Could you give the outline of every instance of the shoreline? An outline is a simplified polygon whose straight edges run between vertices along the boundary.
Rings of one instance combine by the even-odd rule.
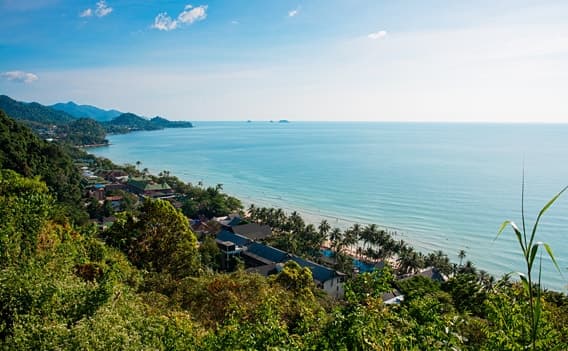
[[[517,271],[522,268],[517,258],[517,246],[504,246],[505,251],[502,256],[487,257],[482,254],[486,252],[493,252],[501,245],[492,241],[495,236],[492,231],[489,239],[475,239],[474,234],[463,238],[463,241],[456,239],[451,232],[447,235],[443,230],[432,231],[425,221],[426,228],[423,233],[419,224],[407,230],[398,226],[378,225],[378,227],[390,233],[395,240],[403,240],[416,251],[426,254],[442,250],[452,262],[458,262],[458,250],[463,249],[468,253],[468,260],[473,262],[476,269],[486,271],[498,278],[508,273]],[[319,224],[322,219],[326,219],[332,227],[338,227],[344,229],[356,223],[363,225],[368,224],[376,224],[376,221],[334,215],[329,212],[325,212],[316,207],[311,208],[300,205],[296,205],[282,192],[264,194],[263,188],[255,188],[254,183],[248,183],[237,179],[216,177],[216,172],[197,172],[177,169],[170,166],[173,174],[181,180],[195,184],[199,181],[205,182],[205,186],[214,186],[217,182],[225,185],[223,192],[241,200],[245,209],[252,204],[258,207],[267,207],[280,208],[289,213],[295,211],[299,213],[307,224]],[[551,269],[546,276],[543,285],[552,290],[567,291],[566,282],[562,277],[555,276]],[[151,173],[158,174],[162,169],[159,162],[154,162],[154,167],[149,168]],[[114,156],[123,160],[120,164],[129,164],[128,158],[115,153]],[[137,158],[145,163],[144,155]],[[427,235],[432,233],[438,235],[433,237]],[[342,213],[349,213],[347,209]],[[488,236],[485,231],[482,235]],[[511,237],[506,236],[505,241]],[[103,152],[102,157],[106,157]]]
[[[77,146],[78,148],[83,149],[87,149],[101,147],[105,147],[113,145],[109,142],[109,143],[91,144]]]

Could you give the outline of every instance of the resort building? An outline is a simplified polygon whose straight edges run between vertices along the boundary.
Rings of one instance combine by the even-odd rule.
[[[231,227],[231,231],[236,234],[244,236],[252,240],[262,240],[272,236],[272,231],[269,225],[263,225],[255,223],[250,223],[248,224],[242,224]]]
[[[227,230],[223,230],[217,235],[216,239],[218,246],[227,259],[232,255],[237,255],[243,259],[248,271],[258,273],[266,276],[277,273],[281,270],[284,263],[291,260],[296,262],[302,267],[307,267],[311,271],[314,282],[318,288],[322,289],[329,295],[336,298],[342,298],[344,295],[343,283],[345,279],[345,274],[324,266],[301,258],[271,246],[256,242],[245,236],[231,232]]]

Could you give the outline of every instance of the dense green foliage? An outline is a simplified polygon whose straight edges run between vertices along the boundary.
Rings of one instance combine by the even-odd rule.
[[[27,128],[6,116],[4,112],[0,110],[0,167],[13,170],[27,177],[41,177],[59,200],[65,203],[76,204],[81,196],[80,183],[80,176],[73,164],[72,160],[62,147],[57,144],[43,141]]]
[[[107,144],[106,136],[106,132],[102,125],[94,120],[89,118],[80,118],[68,124],[65,129],[66,133],[64,140],[74,145],[90,145]]]
[[[155,201],[147,199],[144,203],[137,216],[128,213],[118,219],[110,229],[103,234],[109,244],[116,247],[124,252],[133,264],[150,272],[166,273],[178,278],[183,278],[197,273],[199,260],[197,248],[197,239],[190,229],[188,219],[168,202],[159,200]]]
[[[204,187],[196,186],[187,185],[184,190],[185,197],[182,209],[184,214],[191,218],[198,218],[201,216],[208,218],[227,215],[229,213],[237,212],[242,209],[242,204],[239,200],[222,192],[220,186],[203,188]]]

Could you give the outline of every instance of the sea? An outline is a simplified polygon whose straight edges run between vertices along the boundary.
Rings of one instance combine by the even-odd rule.
[[[122,164],[139,162],[153,174],[166,170],[185,181],[213,186],[222,184],[224,191],[241,199],[245,205],[277,207],[289,212],[298,211],[309,222],[317,223],[325,218],[333,226],[345,228],[355,223],[367,224],[374,223],[396,233],[394,237],[409,243],[422,253],[443,250],[453,262],[459,262],[458,251],[463,250],[476,267],[497,276],[524,271],[521,250],[513,232],[509,229],[496,239],[499,227],[504,220],[513,220],[522,228],[521,206],[523,175],[525,180],[524,204],[526,229],[529,233],[540,209],[568,183],[568,124],[386,123],[346,122],[300,122],[280,123],[244,122],[195,122],[192,129],[169,129],[109,136],[111,146],[89,149],[92,153]],[[556,268],[542,249],[542,283],[544,288],[568,292],[568,192],[543,214],[535,239],[550,244],[560,269]]]

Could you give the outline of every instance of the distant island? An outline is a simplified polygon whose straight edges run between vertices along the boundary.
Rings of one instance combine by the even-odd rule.
[[[192,123],[187,121],[170,121],[165,118],[158,116],[149,119],[130,112],[126,113],[116,110],[106,110],[90,105],[79,105],[73,102],[59,103],[49,106],[45,106],[36,102],[29,103],[15,100],[5,95],[0,95],[0,108],[13,118],[19,120],[28,126],[45,140],[67,142],[73,145],[84,147],[108,145],[107,134],[122,134],[134,131],[150,131],[168,128],[193,128]]]
[[[283,119],[281,120],[279,120],[278,123],[291,123],[287,120]]]

